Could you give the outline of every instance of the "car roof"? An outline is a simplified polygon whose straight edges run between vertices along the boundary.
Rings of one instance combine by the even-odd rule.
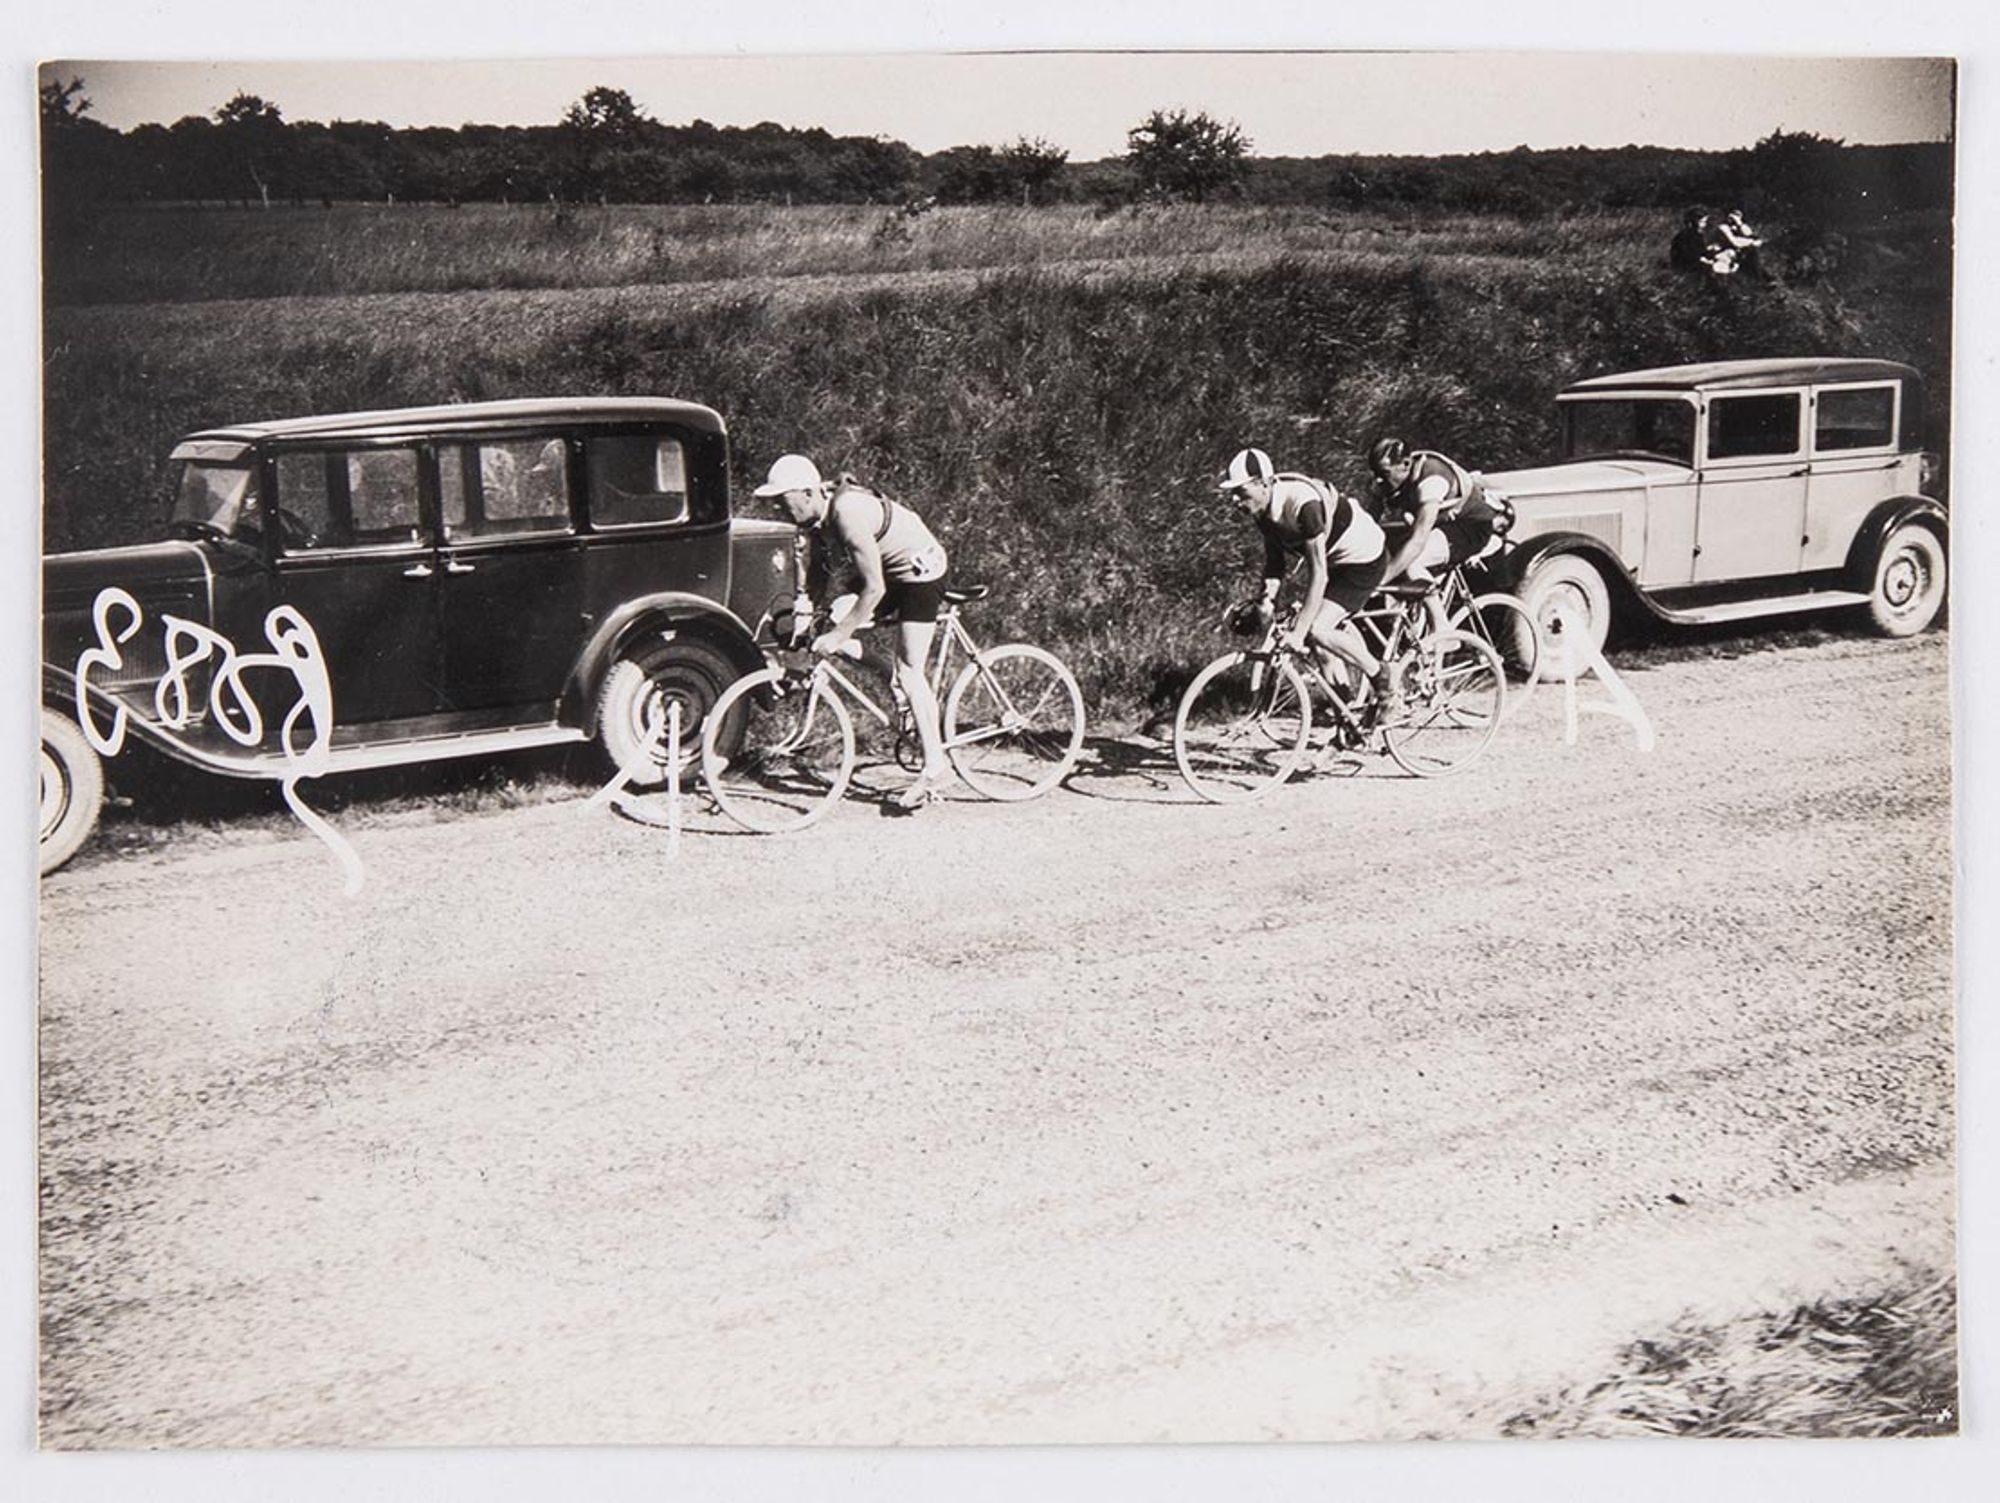
[[[725,431],[720,415],[704,405],[671,399],[570,397],[504,400],[351,412],[237,424],[191,432],[187,440],[233,440],[248,442],[271,439],[402,436],[417,433],[477,432],[543,425],[616,425],[661,422],[717,433]]]
[[[1884,360],[1828,357],[1785,357],[1702,362],[1610,374],[1577,382],[1566,388],[1562,395],[1633,390],[1703,390],[1896,379],[1906,381],[1918,380],[1918,373],[1908,365]]]

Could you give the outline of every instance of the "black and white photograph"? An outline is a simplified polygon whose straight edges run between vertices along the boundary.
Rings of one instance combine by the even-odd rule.
[[[1911,1459],[1962,1446],[1960,984],[1963,712],[1961,476],[1984,414],[1968,404],[1965,213],[1991,177],[1960,140],[1974,74],[1949,47],[1741,46],[1700,27],[1676,50],[1420,39],[1358,47],[1329,28],[1315,43],[952,45],[683,48],[604,30],[530,56],[420,49],[105,48],[35,60],[36,428],[39,540],[39,813],[26,1059],[34,1448],[52,1454],[530,1447],[982,1448],[1364,1443],[1379,1458],[1484,1440],[1496,1461],[1577,1441],[1667,1472],[1709,1440],[1894,1442]]]

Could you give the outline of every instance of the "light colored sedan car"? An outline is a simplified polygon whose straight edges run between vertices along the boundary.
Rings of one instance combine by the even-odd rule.
[[[1583,380],[1560,393],[1562,459],[1547,466],[1486,474],[1485,483],[1510,499],[1515,515],[1510,548],[1493,566],[1501,584],[1521,595],[1544,630],[1558,632],[1565,616],[1601,646],[1618,613],[1692,625],[1833,608],[1860,608],[1885,635],[1911,635],[1932,623],[1945,599],[1947,510],[1937,495],[1937,460],[1922,447],[1923,393],[1919,375],[1908,366],[1880,360],[1809,357],[1724,361],[1649,369]]]

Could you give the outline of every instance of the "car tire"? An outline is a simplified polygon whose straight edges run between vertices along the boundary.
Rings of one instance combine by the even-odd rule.
[[[1601,651],[1608,639],[1612,613],[1610,591],[1602,572],[1588,560],[1576,554],[1558,553],[1543,557],[1528,568],[1518,593],[1527,608],[1528,618],[1541,630],[1541,677],[1547,678],[1580,672],[1589,655]],[[1563,637],[1563,615],[1581,627],[1580,653],[1573,655]],[[1509,641],[1505,644],[1508,657],[1518,661],[1536,650],[1532,641]],[[1525,631],[1525,621],[1514,632]]]
[[[1907,523],[1893,529],[1885,539],[1877,555],[1867,610],[1873,629],[1888,637],[1907,637],[1922,631],[1936,618],[1945,598],[1947,564],[1944,543],[1935,531],[1919,523]]]
[[[39,872],[44,875],[60,867],[75,855],[95,829],[104,800],[103,763],[73,720],[45,707],[41,712]]]
[[[668,704],[678,701],[682,706],[680,763],[684,782],[699,762],[703,721],[725,688],[740,675],[724,654],[709,644],[693,638],[679,637],[666,641],[653,640],[628,648],[604,675],[597,698],[595,725],[599,745],[615,767],[624,768],[639,760],[638,770],[630,781],[634,787],[656,787],[667,781],[666,756],[641,759],[649,713],[665,713]]]

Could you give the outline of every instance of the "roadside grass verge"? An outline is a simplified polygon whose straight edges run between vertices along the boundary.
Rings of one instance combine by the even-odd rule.
[[[1037,640],[1069,661],[1092,703],[1116,714],[1163,706],[1192,668],[1221,649],[1217,615],[1255,572],[1255,533],[1215,500],[1214,477],[1236,447],[1256,443],[1282,464],[1361,488],[1366,446],[1383,431],[1404,432],[1485,470],[1542,459],[1556,446],[1552,393],[1574,377],[1638,365],[1723,356],[1864,352],[1908,360],[1930,374],[1932,411],[1947,410],[1949,304],[1936,281],[1906,275],[1850,291],[1694,281],[1638,261],[1621,221],[1579,218],[1574,252],[1556,260],[1491,254],[1497,228],[1475,254],[1291,254],[1280,244],[1285,215],[1263,210],[1274,229],[1241,266],[1151,260],[1083,277],[1056,266],[890,279],[861,292],[841,285],[806,294],[766,275],[691,292],[647,287],[305,299],[50,310],[46,326],[46,547],[52,551],[154,537],[168,490],[167,451],[181,433],[234,420],[534,394],[683,395],[714,405],[730,421],[739,507],[776,454],[797,448],[915,504],[947,540],[957,573],[999,586],[973,622],[981,638]],[[1172,220],[1211,233],[1235,218],[1181,214]]]
[[[1687,1321],[1622,1349],[1613,1370],[1590,1384],[1538,1395],[1507,1416],[1499,1430],[1506,1436],[1613,1438],[1639,1436],[1718,1438],[1939,1436],[1958,1432],[1957,1306],[1954,1279],[1916,1269],[1906,1283],[1865,1298],[1817,1301],[1794,1309],[1716,1324]]]

